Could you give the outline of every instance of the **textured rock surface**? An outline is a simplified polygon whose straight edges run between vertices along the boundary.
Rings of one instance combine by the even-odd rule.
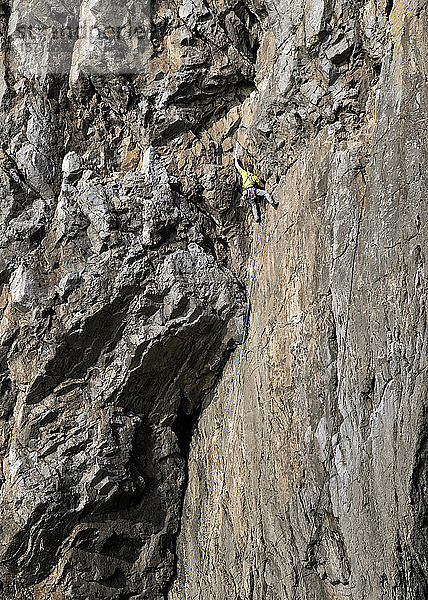
[[[41,67],[33,46],[14,42],[18,16],[33,8],[33,3],[1,3],[0,297],[0,595],[6,600],[114,599],[179,600],[190,569],[186,598],[247,600],[420,599],[427,595],[426,496],[426,268],[427,212],[425,198],[427,98],[426,13],[423,2],[290,0],[279,4],[269,0],[153,1],[149,61],[140,74],[101,73],[90,59],[91,47],[73,47],[65,73],[52,73]],[[212,492],[206,504],[238,358],[248,284],[257,232],[240,195],[231,155],[235,138],[245,147],[244,163],[256,163],[280,207],[266,209],[244,353]],[[103,2],[67,5],[69,24],[107,18]],[[140,5],[130,2],[126,7],[133,15]],[[205,515],[194,554],[201,514]]]

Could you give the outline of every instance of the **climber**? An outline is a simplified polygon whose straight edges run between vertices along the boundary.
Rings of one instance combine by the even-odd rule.
[[[264,188],[265,186],[263,181],[252,172],[253,169],[245,170],[240,163],[239,159],[237,157],[236,148],[235,146],[234,158],[236,167],[242,178],[242,182],[243,196],[248,199],[251,205],[254,218],[256,222],[260,222],[260,211],[256,196],[264,197],[275,209],[278,207],[278,203],[273,200],[271,196]]]

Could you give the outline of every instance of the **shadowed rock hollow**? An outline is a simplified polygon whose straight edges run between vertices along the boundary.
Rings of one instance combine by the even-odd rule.
[[[41,8],[36,3],[7,0],[0,5],[1,60],[0,77],[0,461],[0,597],[6,600],[178,600],[182,598],[206,600],[419,600],[428,594],[426,527],[426,403],[427,389],[426,264],[427,218],[426,201],[427,49],[425,4],[415,1],[232,0],[152,1],[149,42],[138,55],[137,46],[126,46],[128,67],[101,69],[96,42],[71,40],[53,69],[49,43],[23,43],[19,35]],[[219,462],[214,470],[237,363],[258,231],[240,191],[232,156],[235,139],[243,145],[245,166],[255,165],[280,207],[267,207],[262,221],[247,335]],[[76,3],[58,5],[55,19],[72,29],[83,23],[112,25],[108,19],[143,19],[145,3]]]

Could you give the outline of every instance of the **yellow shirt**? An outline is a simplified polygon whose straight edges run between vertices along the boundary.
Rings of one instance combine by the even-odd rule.
[[[258,187],[263,188],[263,184],[261,180],[255,175],[244,169],[238,165],[235,166],[242,177],[242,184],[243,190],[250,189],[254,187]]]

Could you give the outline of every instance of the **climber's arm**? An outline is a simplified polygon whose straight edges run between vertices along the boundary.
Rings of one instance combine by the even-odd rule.
[[[246,174],[246,171],[244,170],[240,164],[240,163],[236,156],[235,157],[235,166],[238,171],[243,178]]]

